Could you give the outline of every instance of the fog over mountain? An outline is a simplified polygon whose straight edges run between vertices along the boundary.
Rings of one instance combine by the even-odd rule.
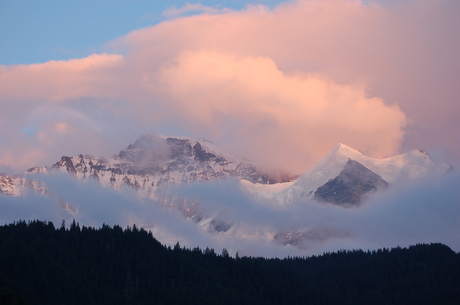
[[[152,135],[142,137],[113,158],[99,159],[89,156],[63,157],[50,168],[31,168],[23,177],[2,176],[0,180],[1,191],[5,194],[0,196],[0,222],[5,223],[23,219],[44,219],[58,224],[64,219],[68,223],[75,219],[82,225],[99,226],[103,224],[136,225],[151,230],[162,243],[173,245],[178,241],[186,247],[213,247],[219,251],[225,247],[233,254],[271,256],[307,255],[342,249],[364,248],[369,249],[407,245],[422,242],[442,242],[456,250],[460,249],[460,240],[457,233],[460,229],[459,172],[445,164],[434,163],[425,152],[416,151],[384,159],[373,159],[343,144],[339,145],[301,176],[276,183],[252,166],[210,142],[188,138],[160,137]]]

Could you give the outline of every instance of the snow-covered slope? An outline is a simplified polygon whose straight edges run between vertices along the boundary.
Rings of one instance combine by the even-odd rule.
[[[212,232],[219,232],[226,231],[233,225],[233,221],[225,221],[221,219],[212,211],[204,211],[196,200],[182,197],[170,190],[173,185],[195,182],[203,182],[226,178],[230,178],[247,181],[261,185],[275,183],[271,178],[251,164],[221,148],[209,141],[182,137],[169,137],[153,135],[144,135],[117,155],[107,159],[98,158],[88,155],[81,155],[74,157],[63,156],[60,161],[50,167],[32,168],[26,172],[30,174],[39,173],[43,174],[62,173],[68,173],[79,179],[93,179],[99,182],[101,186],[114,188],[118,190],[124,187],[129,187],[135,189],[141,197],[153,199],[161,203],[165,206],[178,208],[187,217],[198,223],[198,225]]]
[[[15,196],[20,196],[25,195],[28,189],[35,192],[39,194],[45,194],[49,191],[44,184],[39,181],[37,181],[17,176],[11,176],[4,174],[0,174],[0,195]]]
[[[268,176],[263,173],[254,166],[238,158],[226,154],[210,141],[179,137],[160,137],[152,135],[145,135],[117,155],[108,159],[95,158],[89,155],[72,157],[64,156],[50,168],[31,168],[28,173],[64,172],[69,173],[79,179],[93,178],[99,181],[102,186],[111,187],[118,189],[127,186],[135,189],[143,196],[158,200],[161,196],[160,191],[162,185],[193,182],[210,181],[221,178],[235,178],[263,184],[273,183]]]
[[[276,185],[263,185],[244,182],[243,186],[251,193],[261,198],[272,199],[278,204],[285,205],[295,201],[321,198],[317,189],[323,188],[326,192],[328,184],[330,191],[337,191],[338,185],[343,190],[349,184],[348,188],[356,188],[358,183],[361,189],[363,185],[370,190],[374,190],[384,188],[389,184],[411,181],[430,175],[439,176],[449,171],[450,166],[446,164],[435,164],[424,151],[415,150],[404,154],[382,159],[371,158],[358,151],[343,144],[338,144],[334,149],[294,181]],[[345,178],[349,180],[351,175],[355,178],[354,183],[344,182]]]
[[[118,190],[124,187],[134,188],[140,197],[153,199],[160,203],[162,207],[172,207],[180,210],[185,217],[195,222],[198,226],[220,238],[239,238],[247,240],[274,240],[279,243],[294,245],[301,247],[307,242],[315,242],[333,238],[342,238],[347,236],[348,232],[338,231],[330,227],[307,224],[278,227],[254,224],[219,214],[218,209],[207,203],[205,208],[197,199],[183,197],[176,193],[172,185],[212,181],[225,178],[240,180],[243,191],[257,199],[257,203],[268,205],[273,204],[287,211],[292,205],[307,204],[312,200],[344,206],[355,206],[365,203],[366,196],[373,191],[385,189],[401,182],[411,181],[430,175],[437,177],[449,171],[449,165],[434,163],[427,154],[421,151],[414,151],[384,159],[373,159],[343,144],[338,145],[312,167],[295,180],[277,183],[253,165],[208,141],[181,137],[164,137],[152,135],[147,135],[140,138],[117,155],[107,159],[81,155],[74,157],[63,156],[60,160],[50,167],[31,168],[26,173],[36,174],[68,173],[78,179],[93,179],[99,182],[101,186]],[[56,200],[61,208],[77,218],[79,211],[63,200],[54,197],[42,182],[34,181],[35,176],[17,177],[0,175],[0,194],[18,196],[23,195],[29,188]]]
[[[0,174],[0,194],[4,195],[15,196],[20,196],[24,194],[25,192],[25,179],[18,177],[12,177],[5,174]]]
[[[360,204],[365,197],[366,193],[380,189],[385,189],[388,185],[409,181],[429,175],[438,176],[450,170],[448,165],[434,163],[425,152],[417,150],[384,159],[371,158],[354,149],[340,143],[324,157],[294,181],[276,183],[268,176],[254,166],[231,154],[209,141],[182,137],[170,137],[151,135],[146,135],[139,138],[136,142],[109,159],[96,158],[89,155],[72,157],[64,156],[51,167],[31,168],[26,173],[38,173],[42,174],[60,172],[69,173],[79,179],[95,179],[103,186],[118,189],[128,186],[136,190],[140,196],[157,200],[171,206],[179,206],[187,217],[196,216],[198,210],[195,202],[173,195],[169,191],[171,185],[195,182],[210,181],[223,178],[234,178],[240,180],[243,188],[256,197],[281,206],[294,202],[314,199],[346,206]],[[44,192],[44,186],[25,178],[2,175],[0,179],[0,193],[18,196],[24,193],[27,186]]]

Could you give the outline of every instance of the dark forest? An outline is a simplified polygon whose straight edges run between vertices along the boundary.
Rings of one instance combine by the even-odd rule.
[[[0,227],[0,304],[216,304],[437,304],[460,304],[460,253],[456,253],[444,244],[420,244],[404,248],[381,249],[374,251],[342,251],[309,257],[291,257],[283,259],[270,259],[259,257],[230,257],[224,248],[220,254],[211,249],[186,249],[177,244],[173,248],[164,246],[153,237],[151,233],[135,226],[124,228],[104,225],[100,228],[85,227],[74,222],[67,228],[63,222],[60,227],[55,227],[53,223],[44,221],[21,221]]]

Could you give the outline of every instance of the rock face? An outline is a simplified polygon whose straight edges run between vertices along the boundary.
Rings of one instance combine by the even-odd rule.
[[[301,247],[304,243],[317,242],[330,238],[346,236],[347,232],[340,232],[330,228],[307,224],[281,230],[277,228],[254,228],[240,220],[220,215],[208,202],[206,211],[197,200],[179,196],[173,185],[212,181],[229,178],[239,181],[239,186],[247,192],[245,196],[254,196],[257,202],[287,209],[314,202],[333,204],[343,207],[359,206],[365,202],[367,196],[379,190],[383,190],[399,181],[409,181],[431,175],[435,177],[447,173],[450,168],[445,164],[435,164],[423,151],[414,151],[384,159],[373,159],[346,145],[339,144],[317,163],[296,179],[286,178],[280,181],[276,181],[255,166],[227,152],[209,141],[180,137],[164,137],[146,134],[111,158],[106,159],[80,155],[74,157],[64,156],[51,167],[39,167],[28,169],[27,174],[43,174],[64,173],[72,175],[77,179],[93,179],[105,187],[110,187],[118,190],[126,187],[134,189],[142,198],[151,198],[164,207],[172,207],[180,210],[185,217],[195,222],[210,233],[237,236],[264,236],[281,244]],[[78,214],[78,210],[52,194],[42,182],[32,180],[33,176],[15,177],[0,174],[0,195],[20,196],[26,193],[28,189],[55,199],[63,209]]]
[[[0,174],[0,194],[3,195],[16,196],[20,196],[24,191],[25,184],[23,180],[20,178],[16,177],[12,177],[5,174]]]
[[[264,185],[244,183],[245,190],[257,197],[271,200],[277,205],[286,206],[300,202],[308,202],[312,200],[336,204],[347,207],[359,204],[363,202],[367,194],[379,190],[383,190],[394,183],[414,181],[427,176],[438,177],[445,174],[452,169],[448,164],[435,164],[425,152],[417,150],[383,159],[375,159],[367,156],[358,151],[343,144],[339,144],[320,160],[294,181],[272,185]]]
[[[184,138],[166,137],[162,138],[150,135],[142,136],[142,137],[122,151],[118,155],[106,160],[102,159],[97,159],[89,155],[73,157],[63,156],[60,161],[53,165],[50,171],[66,172],[80,179],[93,178],[97,180],[104,186],[110,186],[116,189],[127,186],[137,190],[142,195],[155,199],[161,199],[163,195],[161,186],[182,183],[209,181],[224,178],[230,178],[243,179],[255,183],[267,184],[275,182],[253,165],[219,151],[219,148],[209,141]]]
[[[388,183],[379,176],[358,162],[353,160],[349,159],[344,168],[337,177],[336,177],[317,189],[314,194],[314,199],[321,202],[326,202],[344,206],[360,205],[365,197],[367,193],[388,188]]]
[[[248,181],[252,183],[268,184],[276,182],[253,165],[224,151],[210,141],[176,137],[162,137],[151,135],[145,135],[113,157],[108,159],[95,158],[89,155],[79,155],[75,157],[64,156],[50,168],[31,168],[27,173],[51,173],[60,172],[70,174],[78,179],[95,179],[103,186],[118,189],[125,187],[134,188],[140,196],[153,199],[168,207],[174,207],[178,209],[187,217],[198,223],[204,222],[210,232],[225,232],[234,224],[230,221],[226,221],[212,215],[211,211],[204,211],[196,201],[178,196],[171,191],[172,185],[196,182],[214,181],[218,179],[229,178]]]
[[[0,195],[13,196],[21,196],[26,194],[27,190],[33,191],[39,194],[46,195],[49,191],[47,187],[42,182],[29,179],[23,177],[11,176],[4,174],[0,174]]]
[[[242,183],[246,190],[255,197],[270,202],[274,205],[286,208],[295,207],[300,204],[309,204],[315,201],[320,203],[333,204],[346,208],[364,204],[368,196],[377,191],[383,190],[400,181],[409,182],[428,176],[438,177],[450,171],[451,167],[446,164],[435,164],[426,153],[418,150],[383,159],[373,159],[343,144],[339,144],[323,158],[294,181],[272,185],[263,185]],[[288,229],[278,230],[274,236],[274,241],[286,245],[293,245],[301,248],[308,243],[321,241],[329,238],[346,237],[348,232],[342,232],[324,226],[300,227],[294,226]]]

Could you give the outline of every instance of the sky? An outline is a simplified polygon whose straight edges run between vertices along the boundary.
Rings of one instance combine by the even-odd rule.
[[[282,170],[299,175],[339,143],[344,143],[373,157],[385,157],[415,149],[427,150],[435,160],[460,165],[459,117],[460,49],[460,2],[453,0],[390,1],[320,0],[293,1],[203,1],[199,3],[139,0],[125,1],[17,1],[1,0],[0,6],[0,171],[18,174],[29,167],[51,165],[63,155],[89,154],[99,156],[112,156],[144,134],[155,133],[203,138],[231,148],[268,171]]]

